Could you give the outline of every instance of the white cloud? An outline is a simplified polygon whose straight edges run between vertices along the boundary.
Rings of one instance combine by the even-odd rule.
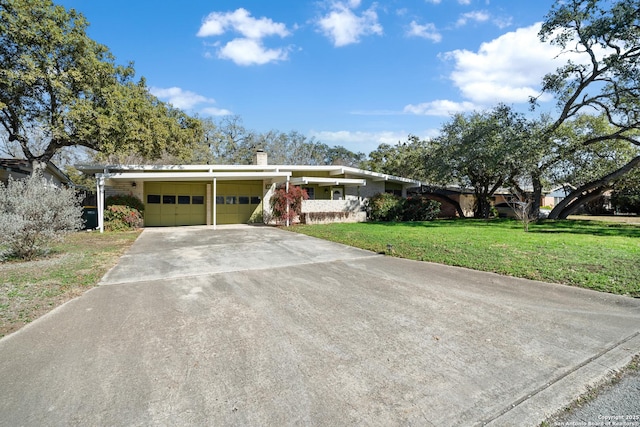
[[[151,94],[164,101],[170,104],[174,107],[183,110],[194,110],[197,105],[204,104],[213,104],[216,102],[214,99],[203,96],[193,92],[176,87],[164,88],[152,87],[149,89]],[[229,115],[233,114],[229,110],[216,108],[217,107],[205,107],[199,111],[206,115]]]
[[[245,38],[238,38],[229,42],[219,49],[218,53],[218,57],[222,59],[230,59],[238,65],[248,66],[249,65],[261,65],[273,62],[287,59],[288,55],[288,50],[282,48],[278,49],[269,49],[264,46],[260,40]]]
[[[515,104],[528,102],[530,96],[539,96],[541,82],[543,77],[565,63],[569,59],[576,63],[583,63],[587,58],[568,53],[558,56],[561,52],[559,48],[539,41],[538,34],[540,27],[540,23],[506,33],[495,39],[482,44],[476,52],[465,50],[456,50],[445,53],[442,57],[453,62],[453,70],[449,76],[453,84],[460,92],[462,101],[439,100],[407,105],[403,111],[408,114],[435,116],[448,116],[453,113],[464,112],[491,107],[500,102]],[[545,102],[551,100],[551,95],[545,95],[538,101]]]
[[[557,59],[559,49],[547,43],[540,42],[537,35],[541,24],[534,25],[509,32],[489,42],[483,43],[477,52],[465,50],[457,50],[446,53],[444,57],[455,62],[454,71],[449,75],[455,86],[459,88],[464,98],[480,104],[489,104],[497,102],[518,103],[527,101],[530,96],[537,96],[542,77],[555,69],[567,60],[567,56]]]
[[[498,17],[493,19],[492,21],[498,28],[503,29],[508,27],[512,25],[513,21],[512,17],[505,16],[507,17]]]
[[[469,21],[482,22],[487,22],[490,18],[490,14],[485,11],[473,11],[462,14],[456,23],[458,27],[466,25]]]
[[[206,107],[208,108],[204,108],[200,111],[203,115],[212,116],[222,116],[233,115],[233,113],[229,110],[225,109],[221,109],[214,107]]]
[[[409,114],[444,117],[448,117],[454,114],[468,112],[478,109],[476,105],[469,101],[457,102],[446,100],[437,100],[435,101],[421,103],[416,105],[410,104],[404,107],[404,112]]]
[[[471,4],[471,0],[458,0],[458,3],[462,5],[467,5]]]
[[[233,60],[237,65],[261,65],[271,62],[287,60],[289,48],[282,48],[269,49],[264,44],[263,39],[272,36],[286,37],[291,34],[285,24],[275,22],[268,18],[264,17],[257,19],[251,16],[250,12],[243,8],[239,8],[233,12],[214,12],[208,15],[203,22],[197,34],[198,37],[221,36],[228,32],[239,33],[242,37],[233,39],[217,49],[217,58]],[[211,57],[211,53],[205,53],[205,57]]]
[[[383,29],[379,23],[377,14],[375,11],[375,5],[368,9],[362,12],[360,16],[356,15],[352,9],[359,7],[361,1],[357,0],[351,0],[347,3],[338,1],[332,4],[332,8],[331,12],[318,20],[317,24],[324,35],[332,40],[335,47],[339,47],[359,42],[362,37],[368,35],[382,35]]]
[[[424,38],[432,41],[436,44],[442,40],[442,35],[437,31],[436,26],[432,23],[428,23],[424,25],[420,25],[415,21],[410,22],[410,27],[407,33],[408,36],[412,36]]]
[[[427,3],[437,4],[436,5],[441,3],[441,0],[426,0]]]
[[[216,36],[221,35],[230,30],[237,32],[247,38],[258,39],[274,35],[285,37],[291,34],[283,23],[277,23],[268,18],[264,17],[257,19],[251,16],[250,12],[243,8],[240,8],[235,11],[226,13],[214,12],[208,15],[203,22],[197,34],[198,37]]]
[[[190,91],[186,91],[178,87],[163,88],[151,87],[149,92],[158,98],[173,105],[175,108],[187,110],[192,109],[195,105],[203,103],[215,103],[215,99],[208,98]]]

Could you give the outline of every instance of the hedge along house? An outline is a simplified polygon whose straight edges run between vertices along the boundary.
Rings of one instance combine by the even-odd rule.
[[[104,226],[103,213],[105,197],[119,194],[134,195],[145,202],[144,226],[157,226],[211,225],[215,228],[219,224],[273,223],[269,200],[278,185],[296,185],[305,189],[310,197],[302,203],[302,221],[308,223],[343,221],[356,222],[366,220],[365,201],[377,193],[390,192],[405,197],[408,189],[422,185],[419,181],[343,166],[268,165],[266,153],[258,151],[253,165],[77,165],[77,169],[86,174],[96,174],[98,201],[98,227],[102,231]]]

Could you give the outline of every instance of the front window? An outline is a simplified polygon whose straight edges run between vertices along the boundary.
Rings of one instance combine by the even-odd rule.
[[[303,188],[307,193],[309,201],[310,200],[314,200],[315,198],[315,188],[311,187],[303,187]]]

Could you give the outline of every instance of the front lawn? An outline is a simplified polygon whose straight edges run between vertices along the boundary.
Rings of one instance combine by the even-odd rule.
[[[520,223],[514,220],[493,220],[489,221],[465,219],[461,220],[440,220],[429,222],[333,224],[308,226],[300,225],[288,228],[293,231],[389,255],[423,261],[427,261],[549,282],[561,283],[618,294],[640,297],[640,226],[590,221],[547,221],[530,225],[530,231],[525,234]]]
[[[47,257],[32,261],[12,261],[0,263],[0,337],[12,332],[63,303],[81,294],[97,284],[104,274],[115,264],[124,251],[130,247],[140,233],[136,232],[117,232],[100,234],[96,232],[79,232],[68,235],[63,242],[53,247],[51,254]]]

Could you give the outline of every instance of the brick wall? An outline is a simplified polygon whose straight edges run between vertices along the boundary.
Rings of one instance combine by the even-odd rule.
[[[137,197],[144,202],[144,183],[138,180],[135,187],[131,186],[133,181],[115,181],[114,183],[105,187],[105,198],[114,195],[132,195]]]

